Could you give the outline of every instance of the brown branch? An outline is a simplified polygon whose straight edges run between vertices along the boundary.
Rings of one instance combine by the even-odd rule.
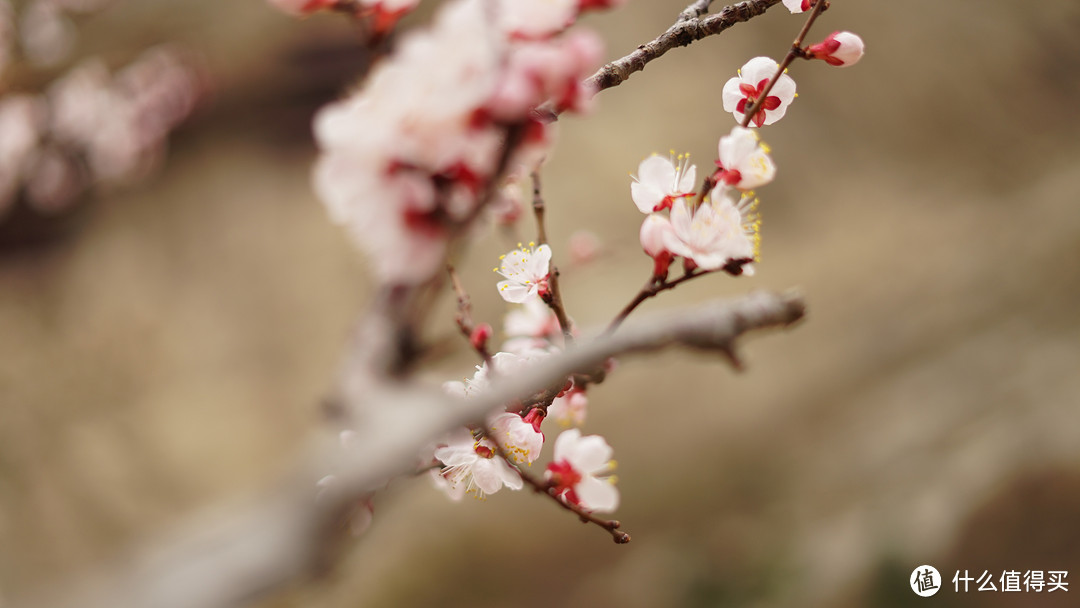
[[[550,263],[549,283],[549,293],[543,300],[555,314],[563,334],[565,344],[573,343],[572,327],[563,303],[559,286],[559,272],[554,263]],[[531,175],[533,186],[533,199],[532,204],[537,225],[539,245],[548,244],[545,223],[545,204],[541,194],[541,183],[539,173],[535,171]]]
[[[677,22],[680,22],[698,18],[707,13],[713,0],[696,0],[680,13]]]
[[[698,17],[707,10],[708,3],[698,0],[692,4],[679,15],[678,21],[652,41],[641,45],[633,52],[600,68],[596,73],[585,81],[587,86],[593,87],[598,91],[617,86],[629,78],[631,74],[643,70],[648,63],[660,57],[673,48],[686,46],[697,40],[720,33],[738,23],[747,21],[754,17],[764,14],[767,9],[779,3],[781,0],[749,0],[725,7],[720,12],[703,18]]]
[[[458,308],[455,318],[456,323],[464,337],[483,359],[489,370],[493,370],[491,363],[491,354],[487,347],[487,338],[479,339],[477,333],[478,328],[472,319],[471,310],[471,301],[460,280],[453,265],[448,263],[446,267],[450,280],[452,288],[457,300]],[[486,328],[490,333],[490,325]]]
[[[764,89],[757,97],[751,107],[747,110],[741,123],[742,127],[746,128],[765,102],[769,93],[788,67],[796,58],[805,56],[802,46],[804,40],[814,22],[821,13],[828,8],[829,4],[828,0],[818,0],[799,33],[793,42],[791,48],[783,60],[779,65],[777,71],[769,81]]]
[[[708,273],[711,271],[696,271],[692,270],[673,281],[667,281],[657,282],[655,278],[651,278],[632,300],[619,312],[606,329],[604,334],[608,335],[614,332],[636,308],[646,300],[664,291],[672,289],[689,280]]]
[[[610,520],[599,518],[578,506],[565,501],[557,496],[550,485],[535,478],[525,472],[519,467],[506,460],[504,455],[504,460],[516,469],[523,481],[537,493],[542,494],[550,498],[561,507],[576,514],[583,523],[592,523],[609,532],[616,544],[625,544],[630,542],[631,538],[630,534],[620,530],[621,523],[617,520]],[[500,456],[502,452],[500,447]]]

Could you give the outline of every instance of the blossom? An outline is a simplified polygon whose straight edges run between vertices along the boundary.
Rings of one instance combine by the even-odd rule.
[[[555,399],[548,409],[548,416],[564,427],[575,426],[581,426],[585,422],[588,400],[585,391],[575,387]]]
[[[538,296],[543,297],[548,294],[549,265],[552,253],[549,246],[545,244],[535,248],[535,243],[529,243],[529,248],[521,247],[501,256],[502,264],[494,270],[507,279],[497,284],[498,291],[504,300],[514,303],[523,303]]]
[[[713,179],[717,183],[723,182],[742,191],[750,190],[771,182],[775,175],[776,167],[769,155],[769,148],[760,141],[755,131],[736,125],[728,136],[721,137],[719,144],[719,159],[716,163],[719,169]]]
[[[582,437],[579,429],[571,429],[561,433],[555,442],[553,462],[548,465],[545,476],[557,494],[567,503],[577,505],[589,511],[610,512],[618,508],[619,494],[613,483],[614,478],[603,476],[614,468],[612,449],[601,436],[593,435]]]
[[[653,155],[640,162],[637,176],[632,176],[634,181],[631,185],[631,193],[632,199],[642,213],[650,213],[670,207],[675,200],[695,195],[696,166],[689,164],[689,155],[680,155],[672,159]]]
[[[337,0],[268,0],[272,5],[284,12],[293,15],[306,15],[324,9],[332,7]]]
[[[497,448],[490,438],[475,439],[468,429],[460,428],[449,436],[444,444],[434,450],[434,457],[444,465],[440,471],[433,471],[437,483],[444,488],[452,499],[459,500],[467,493],[474,492],[478,498],[498,492],[504,486],[514,490],[522,489],[523,484],[521,477],[503,459],[497,456]]]
[[[569,27],[575,20],[579,11],[578,0],[501,0],[497,5],[499,25],[506,33],[512,37],[527,39],[547,38]]]
[[[672,209],[670,221],[674,232],[665,236],[665,244],[670,251],[685,258],[692,266],[708,270],[726,269],[735,274],[752,274],[752,269],[743,266],[756,259],[759,223],[756,215],[752,213],[756,205],[756,199],[748,195],[736,198],[737,192],[721,183],[710,195],[710,200],[691,211],[685,201],[678,201]]]
[[[524,417],[516,413],[504,412],[489,419],[487,426],[488,436],[496,441],[510,460],[518,464],[532,464],[540,454],[544,441],[544,436],[539,427],[545,415],[539,408],[534,408]]]
[[[397,21],[410,12],[418,5],[420,0],[360,0],[361,8],[359,12],[362,15],[372,15],[372,30],[377,34],[384,34],[394,27]],[[328,0],[332,6],[333,0]]]
[[[676,238],[669,219],[659,214],[650,214],[645,219],[640,229],[639,238],[644,251],[654,260],[654,278],[666,278],[670,264],[675,255],[668,247],[669,240]]]
[[[784,5],[794,14],[801,13],[809,9],[813,4],[813,0],[782,0]]]
[[[806,53],[811,57],[824,60],[831,65],[839,67],[847,67],[859,61],[864,53],[865,46],[861,38],[856,34],[845,31],[838,31],[830,34],[823,42],[809,46]]]
[[[525,300],[521,308],[515,308],[507,313],[504,319],[504,332],[507,336],[537,338],[546,339],[561,333],[558,321],[553,311],[539,299]]]
[[[732,112],[737,121],[743,121],[746,112],[762,94],[767,84],[779,69],[779,65],[773,59],[766,57],[756,57],[747,62],[739,71],[739,76],[729,79],[725,84],[722,91],[723,107],[725,111]],[[786,74],[781,74],[759,110],[755,114],[751,122],[754,126],[770,125],[782,118],[786,112],[787,108],[796,96],[796,85],[793,79]]]
[[[602,54],[602,43],[596,35],[587,31],[576,31],[556,39],[533,42],[523,42],[513,45],[497,87],[486,108],[493,117],[506,121],[516,121],[528,117],[530,111],[550,99],[556,111],[584,111],[595,92],[583,83],[600,61]],[[529,4],[520,0],[513,0],[514,3]]]

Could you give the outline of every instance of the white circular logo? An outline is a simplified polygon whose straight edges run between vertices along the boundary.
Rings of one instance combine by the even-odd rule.
[[[935,595],[941,588],[942,579],[937,569],[929,565],[923,565],[916,568],[912,573],[909,580],[911,588],[915,593],[921,597],[927,597]]]

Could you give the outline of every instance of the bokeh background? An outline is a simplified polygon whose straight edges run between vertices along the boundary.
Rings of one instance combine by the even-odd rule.
[[[950,579],[955,571],[1065,570],[1080,581],[1080,119],[1080,6],[1073,0],[1036,3],[836,0],[810,38],[849,28],[867,40],[867,57],[849,70],[800,61],[791,70],[801,93],[783,121],[763,131],[781,171],[762,192],[763,258],[756,277],[699,279],[645,305],[646,313],[755,289],[800,288],[809,302],[808,319],[790,331],[755,336],[743,344],[748,370],[737,375],[716,358],[680,352],[623,361],[609,381],[591,390],[587,432],[603,433],[617,451],[623,504],[617,515],[635,540],[623,547],[529,493],[502,492],[484,501],[450,502],[424,479],[398,481],[377,497],[375,523],[331,576],[264,599],[265,607],[440,606],[885,606],[1072,606],[1077,593],[943,593],[924,601],[907,588],[911,569],[928,562]],[[308,435],[322,426],[318,403],[332,379],[349,328],[370,293],[364,264],[312,195],[310,118],[315,109],[344,91],[366,60],[350,25],[332,14],[294,21],[257,0],[126,0],[78,18],[78,45],[68,62],[95,54],[115,68],[156,43],[175,42],[197,55],[207,89],[197,110],[171,137],[167,156],[153,175],[125,188],[97,188],[61,212],[9,212],[0,222],[0,595],[9,601],[110,560],[206,507],[263,486],[285,470]],[[734,120],[720,108],[722,84],[751,56],[782,54],[803,21],[778,6],[761,18],[667,55],[619,87],[602,93],[593,116],[561,120],[560,142],[544,173],[552,242],[563,267],[565,304],[581,327],[599,328],[635,293],[651,268],[636,239],[641,218],[629,199],[628,175],[650,152],[689,151],[703,169]],[[686,0],[635,0],[620,10],[584,19],[607,40],[609,59],[623,55],[668,27]],[[459,264],[479,318],[497,323],[504,309],[489,268],[506,243],[494,232]],[[431,340],[452,347],[424,373],[431,382],[468,375],[475,362],[456,337],[448,298],[431,326]],[[567,243],[578,229],[599,235],[603,253],[587,266],[567,263]],[[62,63],[7,84],[32,90],[66,69]],[[431,3],[403,25],[426,20]]]

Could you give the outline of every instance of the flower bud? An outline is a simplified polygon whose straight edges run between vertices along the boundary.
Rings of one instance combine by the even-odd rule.
[[[841,31],[830,34],[823,42],[807,47],[807,55],[812,58],[822,59],[831,65],[839,67],[846,67],[858,62],[864,53],[864,43],[859,36],[851,32]]]
[[[487,342],[493,333],[492,327],[486,323],[481,323],[473,329],[469,338],[471,346],[478,351],[482,351],[486,349]]]

